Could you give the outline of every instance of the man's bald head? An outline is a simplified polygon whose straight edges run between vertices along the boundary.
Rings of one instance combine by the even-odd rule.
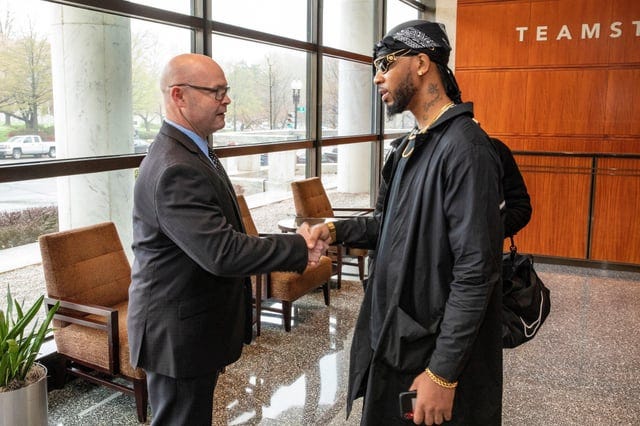
[[[170,60],[164,68],[161,75],[160,84],[162,92],[166,93],[169,86],[182,83],[187,83],[199,85],[206,84],[206,79],[213,74],[218,75],[223,74],[221,67],[211,58],[205,55],[188,53],[176,56]]]
[[[172,121],[179,125],[192,130],[203,138],[212,133],[224,127],[224,116],[227,106],[231,101],[227,94],[228,84],[222,69],[213,59],[205,55],[188,53],[176,56],[169,61],[163,70],[160,79],[160,84],[163,95],[167,119]],[[218,91],[222,92],[222,97],[218,99]]]

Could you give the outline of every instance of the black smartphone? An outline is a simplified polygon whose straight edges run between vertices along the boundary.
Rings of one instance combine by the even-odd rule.
[[[414,410],[417,393],[416,391],[408,391],[406,392],[401,392],[399,395],[399,399],[400,417],[407,420],[413,420],[413,410]]]

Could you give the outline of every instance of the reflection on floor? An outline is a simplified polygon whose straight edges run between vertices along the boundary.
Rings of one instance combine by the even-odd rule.
[[[552,290],[552,312],[536,338],[519,348],[505,351],[504,425],[579,425],[590,424],[613,425],[639,425],[640,414],[640,274],[615,272],[547,265],[537,265],[540,275]],[[346,421],[344,411],[349,348],[356,315],[362,295],[360,282],[345,282],[340,290],[332,289],[331,307],[324,306],[321,292],[313,293],[295,302],[294,322],[291,333],[285,333],[277,316],[264,318],[262,336],[244,350],[241,360],[229,367],[216,388],[214,415],[214,425],[358,425],[360,405],[356,405],[350,419]],[[134,398],[75,379],[63,389],[49,392],[50,425],[68,425],[136,424]]]

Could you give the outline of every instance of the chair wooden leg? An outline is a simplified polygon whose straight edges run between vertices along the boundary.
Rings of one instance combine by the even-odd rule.
[[[54,362],[47,364],[48,372],[51,378],[48,382],[48,390],[57,389],[62,389],[65,385],[67,381],[68,377],[67,373],[69,366],[69,360],[61,356],[59,356],[52,361]]]
[[[359,277],[360,281],[363,281],[364,279],[364,256],[358,256],[358,263]]]
[[[134,393],[136,405],[137,416],[140,423],[145,423],[147,419],[148,393],[146,379],[134,379],[133,381]]]
[[[330,294],[329,281],[328,281],[324,283],[322,287],[323,291],[324,301],[325,305],[328,306],[330,305]]]
[[[284,327],[286,332],[290,332],[291,328],[291,317],[292,303],[288,301],[282,301],[282,305],[283,317]]]

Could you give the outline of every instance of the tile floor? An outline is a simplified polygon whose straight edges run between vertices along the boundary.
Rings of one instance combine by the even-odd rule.
[[[640,425],[640,273],[618,272],[552,265],[537,264],[538,273],[552,291],[552,312],[535,339],[518,348],[505,351],[503,425]],[[262,335],[251,345],[246,347],[241,360],[229,367],[215,390],[214,425],[353,425],[359,423],[358,404],[350,420],[345,420],[344,405],[349,348],[354,324],[362,293],[360,282],[346,282],[340,290],[332,290],[331,307],[324,307],[321,292],[310,294],[296,302],[295,321],[291,333],[284,332],[276,317],[264,318]],[[49,425],[137,425],[133,398],[76,379],[62,389],[49,392]]]

